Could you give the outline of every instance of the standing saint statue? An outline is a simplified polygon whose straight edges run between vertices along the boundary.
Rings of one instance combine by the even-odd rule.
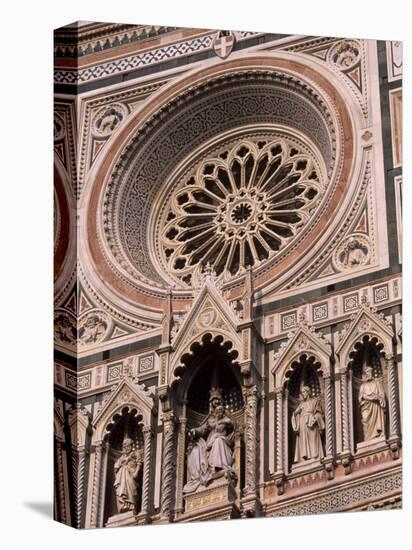
[[[301,391],[301,398],[297,407],[293,412],[291,420],[292,428],[296,435],[294,462],[297,463],[308,460],[320,459],[324,457],[323,445],[322,443],[321,434],[325,428],[324,416],[320,398],[316,397],[312,397],[311,390],[308,386],[304,386]]]
[[[385,397],[383,385],[381,380],[373,377],[373,370],[372,366],[365,366],[363,373],[363,380],[359,389],[359,402],[364,441],[370,440],[384,435],[385,417]]]
[[[234,423],[226,414],[221,397],[220,389],[211,388],[209,404],[209,413],[204,422],[197,428],[192,429],[188,432],[193,444],[188,457],[188,481],[182,490],[186,493],[194,492],[201,486],[206,486],[215,479],[224,476],[228,479],[236,480],[236,474],[233,469]]]
[[[119,513],[136,510],[137,498],[137,480],[143,461],[142,449],[136,449],[133,440],[129,438],[125,438],[123,442],[121,455],[114,465],[115,477],[114,485],[117,499]]]

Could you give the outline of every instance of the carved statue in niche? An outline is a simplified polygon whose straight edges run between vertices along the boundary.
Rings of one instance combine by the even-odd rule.
[[[324,453],[321,434],[325,428],[325,423],[322,405],[319,397],[312,397],[311,388],[305,385],[301,391],[301,398],[297,407],[292,414],[291,422],[292,428],[296,435],[294,462],[299,463],[308,460],[320,459],[324,457]]]
[[[114,465],[115,475],[115,479],[114,484],[118,506],[118,512],[136,511],[137,495],[137,479],[143,463],[143,449],[136,449],[134,441],[129,438],[125,438],[123,442],[121,455]]]
[[[364,367],[363,376],[363,380],[359,389],[359,402],[364,441],[367,441],[384,435],[385,415],[385,397],[383,385],[381,379],[377,379],[373,377],[373,367],[368,365]]]
[[[184,493],[192,493],[196,491],[202,486],[206,486],[214,480],[224,476],[229,480],[236,480],[236,474],[233,468],[234,423],[226,414],[221,395],[221,389],[211,388],[209,404],[209,413],[205,420],[200,426],[189,431],[189,436],[193,445],[188,457],[188,481],[184,487]]]

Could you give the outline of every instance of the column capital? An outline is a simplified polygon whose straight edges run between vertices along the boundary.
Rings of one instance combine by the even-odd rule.
[[[167,411],[162,414],[161,419],[164,425],[165,424],[175,424],[176,420],[176,417],[173,411]]]
[[[152,427],[150,426],[144,426],[142,430],[143,434],[147,437],[153,435],[154,431]]]

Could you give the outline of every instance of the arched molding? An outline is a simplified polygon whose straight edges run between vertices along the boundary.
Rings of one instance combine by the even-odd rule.
[[[190,310],[182,322],[175,337],[172,337],[172,348],[169,366],[168,380],[170,385],[177,382],[185,368],[184,356],[193,356],[194,350],[197,346],[203,347],[205,341],[219,339],[222,349],[228,349],[228,354],[233,356],[233,364],[241,355],[242,344],[238,329],[238,320],[215,284],[212,274],[206,274],[203,288],[198,293]]]
[[[338,449],[346,474],[350,474],[353,455],[368,450],[368,445],[374,445],[374,439],[362,444],[356,441],[355,424],[355,408],[359,405],[353,401],[353,360],[359,346],[367,342],[371,342],[380,359],[380,368],[385,389],[389,427],[389,433],[385,435],[389,442],[395,458],[398,456],[399,423],[397,386],[398,384],[393,354],[393,344],[395,336],[392,324],[363,298],[357,312],[352,315],[350,322],[346,324],[341,334],[336,348],[337,362],[339,402],[336,413],[340,419],[340,425],[338,436]]]
[[[54,206],[55,212],[54,221],[55,225],[54,262],[54,291],[56,302],[61,303],[71,289],[72,274],[76,264],[76,256],[77,252],[76,243],[76,230],[75,215],[76,207],[75,200],[71,186],[69,176],[58,156],[54,154]]]
[[[135,409],[142,419],[142,425],[148,427],[152,427],[152,416],[155,408],[153,397],[146,387],[131,380],[125,376],[117,385],[113,386],[111,391],[103,402],[93,422],[93,438],[92,442],[94,445],[101,444],[105,437],[107,428],[116,414],[120,414],[123,409],[127,408],[130,410]]]
[[[169,106],[176,98],[181,96],[183,100],[196,96],[198,88],[216,78],[235,78],[237,71],[262,71],[277,72],[302,81],[307,88],[315,91],[330,111],[330,116],[333,123],[340,130],[337,134],[338,148],[342,149],[342,157],[336,162],[340,190],[336,198],[341,205],[347,194],[343,187],[347,181],[352,181],[352,172],[360,169],[360,163],[354,161],[357,139],[356,130],[362,118],[358,112],[347,110],[350,103],[343,85],[333,72],[324,67],[315,64],[310,72],[305,65],[313,63],[305,59],[305,63],[293,61],[294,55],[287,52],[256,53],[246,57],[236,56],[225,62],[211,62],[209,67],[192,71],[166,85],[152,95],[150,99],[128,117],[124,124],[110,139],[110,155],[102,154],[95,163],[89,175],[94,182],[94,186],[87,186],[82,201],[83,206],[91,212],[80,221],[80,232],[85,238],[85,254],[82,260],[87,278],[93,281],[107,299],[111,296],[124,299],[121,306],[140,315],[135,304],[144,302],[147,306],[144,315],[153,319],[158,318],[166,293],[161,287],[155,290],[146,288],[147,283],[132,283],[129,274],[125,271],[119,272],[117,277],[113,277],[113,261],[108,261],[110,254],[102,252],[94,225],[102,206],[101,192],[116,164],[127,151],[129,141],[135,136],[142,135],[150,122],[157,116],[165,115]],[[96,263],[104,270],[108,269],[106,280],[112,281],[113,285],[102,287],[102,280],[94,276]],[[267,285],[275,278],[270,270],[260,275],[256,274],[258,286]],[[189,293],[178,291],[174,300],[179,303]],[[276,274],[281,273],[284,263],[280,262],[276,267]],[[332,201],[329,206],[336,212],[337,203]],[[294,260],[299,253],[298,249],[293,251]]]
[[[384,346],[382,351],[386,357],[393,355],[393,343],[394,333],[392,325],[384,316],[382,313],[378,314],[376,308],[370,306],[370,305],[365,299],[360,305],[357,312],[352,315],[350,322],[346,324],[340,335],[339,341],[335,351],[339,359],[339,366],[341,370],[345,370],[348,366],[351,360],[351,355],[355,348],[355,344],[362,341],[363,337],[367,337],[371,340],[375,339]]]
[[[331,355],[332,351],[330,343],[324,338],[322,334],[309,325],[305,321],[301,321],[297,329],[288,334],[288,339],[282,343],[279,350],[275,353],[272,373],[275,378],[275,387],[278,388],[282,387],[287,379],[289,374],[293,368],[292,364],[296,361],[303,355],[310,357],[314,357],[316,362],[320,363],[322,374],[331,376]]]

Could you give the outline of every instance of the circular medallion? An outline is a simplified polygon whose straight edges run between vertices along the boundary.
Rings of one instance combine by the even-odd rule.
[[[333,257],[333,262],[336,268],[340,271],[345,271],[358,268],[363,266],[369,262],[370,246],[369,240],[367,236],[362,234],[352,234],[343,240],[336,250]]]
[[[329,61],[341,70],[351,69],[359,62],[361,54],[361,46],[359,42],[355,40],[346,40],[346,39],[338,42],[333,46],[329,52],[328,57]]]
[[[92,126],[93,134],[97,137],[108,137],[117,129],[126,117],[128,113],[128,110],[126,106],[120,103],[114,103],[100,108],[93,117]]]

